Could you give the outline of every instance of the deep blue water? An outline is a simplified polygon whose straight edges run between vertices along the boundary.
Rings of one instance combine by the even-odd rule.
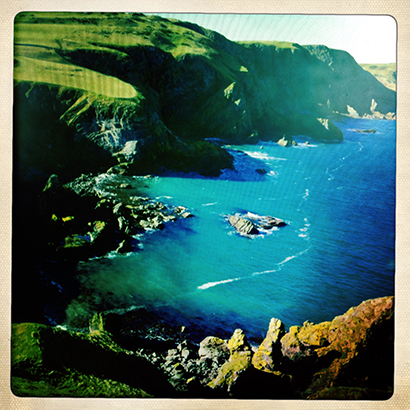
[[[227,336],[240,326],[254,340],[264,337],[271,317],[280,318],[286,326],[299,325],[308,320],[316,323],[331,319],[367,299],[394,294],[395,226],[395,173],[396,125],[394,121],[354,119],[347,118],[336,124],[342,129],[345,139],[342,144],[324,144],[311,141],[305,146],[306,137],[294,138],[300,143],[297,147],[285,148],[268,141],[256,145],[227,147],[235,156],[236,171],[226,171],[218,178],[173,175],[153,178],[142,192],[167,204],[187,206],[196,217],[168,224],[165,230],[148,234],[141,239],[141,250],[130,255],[96,259],[78,265],[78,278],[89,296],[71,301],[66,313],[68,322],[88,309],[134,306],[146,306],[151,309],[158,309],[187,324],[202,327],[216,335]],[[238,235],[226,220],[226,215],[244,211],[277,217],[287,221],[287,226],[250,239]],[[357,133],[354,129],[376,129],[376,134]],[[263,167],[268,173],[262,176],[254,171]]]

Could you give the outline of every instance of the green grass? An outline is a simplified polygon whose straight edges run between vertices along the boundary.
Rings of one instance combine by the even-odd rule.
[[[290,42],[280,41],[241,41],[237,43],[247,46],[245,45],[250,45],[254,44],[259,45],[257,44],[268,46],[272,46],[276,48],[278,50],[284,50],[286,49],[295,50],[299,48],[298,44]]]
[[[104,75],[88,69],[69,64],[28,57],[15,57],[16,63],[14,73],[14,78],[17,82],[22,81],[54,85],[81,90],[112,98],[132,99],[138,96],[136,89],[129,84],[122,81],[114,77]]]
[[[84,52],[96,52],[107,53],[111,58],[114,54],[119,60],[127,57],[126,50],[135,47],[154,46],[171,55],[178,61],[189,55],[203,57],[218,70],[222,70],[227,77],[232,77],[229,72],[248,71],[233,58],[215,50],[213,41],[205,36],[184,27],[176,25],[171,21],[155,16],[148,16],[120,13],[116,14],[92,13],[21,13],[16,17],[15,34],[16,50],[24,56],[51,62],[57,62],[68,65],[69,61],[58,61],[58,54],[80,50]],[[95,77],[93,87],[100,91],[99,82],[106,81],[103,85],[108,87],[110,97],[117,89],[121,94],[123,98],[132,98],[133,93],[126,85],[114,81],[111,85],[109,80]],[[73,72],[60,66],[59,70],[62,74],[62,80],[65,85],[74,83],[69,78]],[[90,78],[91,73],[79,73],[78,77]],[[84,78],[78,78],[79,88],[84,87]],[[19,80],[23,79],[24,75],[21,71],[16,73]],[[28,74],[40,82],[40,75]],[[28,49],[29,47],[39,49],[35,51]],[[36,68],[41,69],[41,65],[37,64]],[[53,84],[57,81],[54,76]]]

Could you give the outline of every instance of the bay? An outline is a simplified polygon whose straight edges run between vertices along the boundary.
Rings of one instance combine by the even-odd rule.
[[[152,232],[141,237],[141,250],[124,256],[110,256],[80,263],[77,268],[77,278],[80,283],[81,295],[68,303],[65,323],[72,326],[92,311],[141,306],[159,313],[171,322],[181,322],[196,329],[198,340],[209,333],[226,338],[237,328],[243,329],[251,340],[257,341],[264,338],[271,317],[280,318],[286,326],[299,325],[308,320],[316,323],[331,319],[367,299],[394,294],[396,129],[394,121],[344,118],[335,124],[343,130],[345,141],[340,144],[317,143],[302,136],[294,137],[299,146],[284,148],[272,142],[261,142],[255,145],[225,147],[235,156],[235,171],[227,170],[218,178],[203,178],[196,175],[171,174],[154,178],[139,192],[168,204],[186,206],[196,217],[167,224],[165,230]],[[288,226],[248,238],[238,235],[227,221],[227,216],[237,212],[250,212],[260,215],[269,215],[283,219]],[[377,133],[359,133],[357,129],[374,129]],[[257,173],[256,169],[265,169],[265,174]]]

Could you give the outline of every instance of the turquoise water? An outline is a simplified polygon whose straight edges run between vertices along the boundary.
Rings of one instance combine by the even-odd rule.
[[[197,176],[175,175],[156,177],[147,184],[142,193],[168,204],[187,206],[196,217],[168,224],[165,230],[148,234],[141,238],[141,250],[130,255],[102,258],[79,264],[77,275],[84,291],[81,299],[73,300],[66,311],[68,322],[84,310],[134,306],[143,306],[160,311],[169,318],[220,336],[228,336],[239,326],[254,340],[264,337],[271,317],[280,318],[287,327],[301,324],[307,320],[318,322],[328,320],[366,299],[394,294],[395,191],[395,121],[347,119],[336,124],[344,131],[345,141],[340,144],[322,144],[311,141],[305,146],[306,137],[295,138],[300,144],[296,147],[284,148],[274,143],[264,142],[256,145],[227,147],[235,156],[236,171],[226,171],[218,178],[202,178]],[[261,215],[269,215],[283,219],[289,225],[249,239],[238,235],[226,220],[228,214],[247,211]],[[376,129],[376,134],[357,133],[354,129]],[[268,173],[261,175],[256,170],[263,167]]]

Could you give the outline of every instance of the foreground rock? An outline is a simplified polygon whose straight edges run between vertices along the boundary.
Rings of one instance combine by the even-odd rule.
[[[317,324],[306,322],[301,326],[292,326],[286,334],[281,320],[272,318],[266,336],[259,348],[251,347],[243,330],[236,329],[229,341],[213,336],[206,337],[198,346],[185,339],[182,332],[172,340],[168,331],[153,324],[145,330],[146,337],[157,339],[161,343],[151,342],[145,343],[141,329],[133,342],[131,333],[126,339],[117,337],[126,327],[115,330],[115,317],[97,314],[90,320],[90,334],[80,334],[30,323],[13,324],[12,341],[12,389],[15,394],[24,396],[179,397],[204,398],[290,399],[323,399],[386,400],[391,396],[393,387],[394,344],[393,296],[365,301],[330,321]]]
[[[236,230],[240,234],[244,236],[248,236],[257,235],[264,231],[270,230],[275,227],[281,227],[286,226],[286,223],[281,219],[270,216],[260,216],[249,212],[245,214],[237,214],[228,216],[228,221]]]

